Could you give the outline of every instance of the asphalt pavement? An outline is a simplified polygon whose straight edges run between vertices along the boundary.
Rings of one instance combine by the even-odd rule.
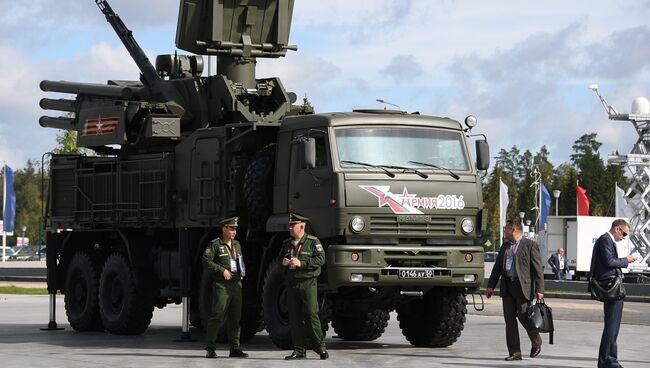
[[[248,359],[231,359],[223,357],[227,355],[227,345],[220,346],[217,352],[221,357],[216,360],[204,359],[204,333],[192,328],[193,342],[174,342],[181,337],[181,306],[177,305],[155,310],[151,327],[141,336],[112,335],[104,332],[80,333],[70,329],[65,318],[62,296],[57,297],[57,322],[63,331],[40,331],[48,323],[48,296],[0,295],[0,367],[280,367],[505,367],[595,367],[602,325],[602,305],[596,301],[582,300],[548,299],[547,303],[553,308],[556,328],[554,345],[548,345],[548,335],[543,335],[544,343],[541,355],[533,359],[526,356],[522,362],[505,362],[506,350],[500,299],[496,297],[486,300],[485,311],[477,312],[470,306],[464,330],[459,340],[449,348],[415,348],[402,337],[394,312],[383,336],[373,342],[349,342],[338,339],[330,328],[326,340],[332,358],[321,362],[315,353],[308,354],[308,361],[286,362],[282,358],[290,352],[274,347],[265,333],[260,333],[242,347],[252,356]],[[624,367],[650,367],[650,331],[650,304],[629,302],[625,306],[624,322],[619,337],[619,356]],[[525,333],[520,327],[523,352],[531,349]]]

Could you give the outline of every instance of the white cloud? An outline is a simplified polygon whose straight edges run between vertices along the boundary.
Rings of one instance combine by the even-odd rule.
[[[494,3],[477,0],[347,0],[296,1],[291,38],[301,49],[282,59],[258,62],[258,77],[279,76],[286,88],[301,97],[306,93],[319,111],[343,110],[368,106],[380,97],[400,105],[407,110],[462,119],[469,113],[479,116],[477,131],[487,132],[494,151],[517,144],[520,148],[536,150],[546,143],[555,163],[567,161],[573,141],[584,133],[595,131],[604,144],[601,153],[628,151],[636,137],[630,126],[608,120],[597,99],[585,86],[591,83],[600,83],[602,93],[621,111],[627,111],[634,96],[649,94],[650,71],[648,67],[650,30],[646,25],[650,10],[649,1],[624,0],[618,1],[591,0],[532,2],[505,0]],[[33,0],[8,3],[0,17],[1,44],[0,107],[4,111],[0,121],[1,155],[24,161],[52,148],[56,130],[39,128],[36,121],[43,112],[37,107],[38,99],[46,95],[37,88],[41,79],[104,83],[109,79],[137,80],[139,72],[93,1],[65,0]],[[108,0],[154,61],[155,52],[173,52],[178,0]]]
[[[292,54],[283,60],[259,61],[257,73],[258,78],[274,76],[280,76],[285,89],[296,93],[299,99],[306,95],[311,100],[332,100],[336,98],[336,89],[332,87],[334,82],[340,76],[341,70],[334,64],[317,56]]]
[[[391,59],[387,65],[379,71],[384,73],[390,77],[395,83],[400,84],[412,82],[423,74],[423,70],[421,66],[412,55],[397,55]]]

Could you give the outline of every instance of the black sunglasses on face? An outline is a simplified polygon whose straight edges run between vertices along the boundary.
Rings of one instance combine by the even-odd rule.
[[[623,237],[627,237],[628,235],[628,233],[622,230],[623,229],[619,227],[619,229],[621,232],[623,236]]]

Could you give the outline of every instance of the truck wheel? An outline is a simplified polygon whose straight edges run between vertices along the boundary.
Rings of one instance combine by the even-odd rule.
[[[150,299],[137,291],[134,280],[135,276],[125,257],[119,253],[113,253],[107,260],[102,271],[99,290],[99,302],[102,321],[109,332],[117,334],[141,334],[146,330],[152,320],[153,304]]]
[[[65,304],[66,314],[71,327],[78,331],[100,331],[104,329],[100,315],[98,295],[99,285],[100,265],[96,264],[86,252],[79,252],[74,255],[68,265],[66,279],[65,298],[64,296]]]
[[[247,168],[245,173],[244,184],[244,194],[247,207],[249,214],[249,223],[251,232],[255,234],[264,233],[266,222],[273,212],[273,199],[274,171],[276,148],[276,144],[272,143],[259,150],[253,157],[251,162]]]
[[[344,311],[345,314],[338,313],[341,309],[337,308],[337,312],[332,316],[332,327],[341,339],[349,341],[372,341],[380,337],[384,332],[390,317],[389,310],[364,308],[360,309],[351,306]]]
[[[418,347],[446,347],[452,345],[458,338],[463,330],[467,312],[465,295],[462,289],[450,288],[437,288],[429,291],[423,299],[411,301],[400,306],[397,310],[399,323],[402,333],[411,344]]]
[[[263,292],[262,307],[263,316],[267,331],[271,340],[278,348],[287,350],[293,348],[290,330],[287,300],[287,292],[286,281],[280,261],[276,258],[269,267],[265,277],[264,287]]]
[[[201,277],[198,301],[198,306],[200,318],[200,324],[204,330],[206,329],[212,308],[212,299],[213,295],[212,284],[212,278],[208,273],[204,272]],[[259,314],[252,323],[247,320],[251,318],[250,314],[245,313],[249,310],[246,306],[246,300],[243,300],[242,313],[242,319],[240,322],[240,342],[245,343],[249,341],[257,333],[257,325],[259,318]],[[228,343],[227,328],[227,317],[219,327],[219,331],[217,335],[217,342],[222,343]]]

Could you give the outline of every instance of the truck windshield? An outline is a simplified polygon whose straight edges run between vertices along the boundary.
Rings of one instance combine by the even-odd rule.
[[[448,169],[464,171],[468,169],[467,157],[463,145],[462,136],[460,132],[430,128],[408,127],[356,127],[352,128],[335,128],[335,138],[340,162],[342,168],[358,166],[350,162],[362,162],[374,165],[392,165],[422,169],[421,165],[414,164],[413,162],[423,162],[443,167]]]

